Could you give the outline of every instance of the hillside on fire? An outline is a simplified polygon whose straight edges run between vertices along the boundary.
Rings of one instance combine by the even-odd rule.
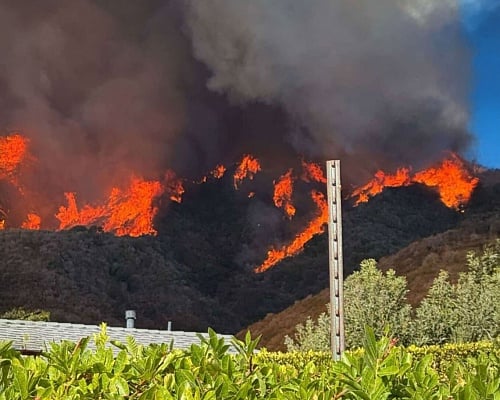
[[[463,217],[454,228],[416,240],[395,253],[388,253],[379,259],[378,267],[382,270],[394,269],[397,275],[404,276],[407,280],[409,290],[408,295],[408,302],[415,307],[423,299],[434,279],[442,269],[448,271],[453,282],[460,272],[466,272],[466,258],[468,251],[480,251],[487,245],[494,242],[500,235],[500,170],[490,170],[482,175],[482,183],[477,189],[464,213]],[[328,287],[315,295],[311,295],[295,303],[286,309],[276,314],[269,314],[263,319],[251,325],[240,332],[237,336],[242,336],[249,330],[255,335],[262,335],[261,345],[271,350],[278,351],[286,351],[285,340],[286,335],[293,337],[297,325],[303,323],[310,316],[314,321],[325,309],[330,300]],[[350,245],[346,245],[348,252]]]
[[[266,0],[86,0],[30,2],[0,1],[0,277],[0,314],[18,307],[47,310],[55,321],[122,324],[124,309],[136,309],[138,327],[165,328],[170,320],[174,329],[204,330],[209,326],[222,333],[236,333],[248,325],[325,289],[328,282],[326,160],[340,160],[343,215],[344,266],[346,275],[357,269],[361,260],[403,254],[400,268],[408,268],[420,255],[399,252],[416,241],[453,230],[482,229],[492,235],[498,234],[498,173],[481,162],[476,132],[471,131],[471,98],[473,54],[465,34],[458,1],[398,0],[316,0],[312,1]]]
[[[123,324],[123,310],[134,307],[138,313],[137,326],[162,329],[171,320],[175,329],[190,330],[204,330],[209,326],[221,332],[235,333],[268,314],[280,312],[298,300],[321,291],[328,286],[327,234],[316,234],[297,254],[287,257],[263,273],[255,273],[256,260],[263,260],[271,233],[269,219],[276,215],[273,208],[268,207],[268,214],[262,214],[262,203],[273,200],[257,193],[249,197],[248,193],[265,186],[266,177],[263,173],[245,184],[236,191],[232,175],[187,186],[182,203],[175,202],[156,216],[154,224],[158,232],[156,236],[148,235],[138,237],[118,236],[103,231],[102,227],[77,225],[67,230],[53,232],[44,230],[8,229],[0,232],[0,272],[2,276],[1,313],[16,307],[50,310],[52,320],[70,322]],[[346,199],[344,206],[344,257],[346,274],[354,270],[363,258],[382,258],[381,265],[394,265],[397,271],[414,277],[415,287],[426,288],[437,268],[451,268],[458,255],[450,256],[446,249],[453,248],[460,253],[498,235],[500,230],[500,181],[496,173],[486,171],[481,174],[480,181],[467,206],[460,210],[445,206],[436,191],[420,184],[385,189],[369,201],[355,206],[355,202]],[[432,263],[426,251],[416,250],[414,242],[423,238],[427,248],[446,253],[445,261]],[[293,324],[294,319],[287,317],[287,321]],[[288,232],[280,232],[285,238]]]

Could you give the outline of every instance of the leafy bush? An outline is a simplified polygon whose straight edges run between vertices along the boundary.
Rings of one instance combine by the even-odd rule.
[[[330,319],[329,310],[321,314],[315,322],[310,317],[302,324],[297,325],[295,334],[293,339],[288,336],[285,337],[285,344],[287,347],[288,351],[321,351],[329,348],[330,344]]]
[[[463,358],[449,362],[445,373],[435,369],[434,354],[418,355],[404,348],[395,346],[393,340],[386,336],[377,341],[373,329],[366,329],[362,350],[345,353],[341,361],[335,362],[325,354],[309,353],[285,354],[287,362],[283,362],[282,356],[267,352],[255,353],[257,342],[247,335],[244,341],[234,340],[232,344],[237,354],[228,353],[230,346],[210,330],[209,335],[186,351],[175,350],[165,344],[142,347],[131,338],[124,343],[113,343],[111,348],[104,330],[94,338],[95,350],[88,349],[89,338],[84,338],[77,343],[65,342],[51,345],[50,349],[39,357],[23,357],[6,343],[0,343],[0,400],[33,398],[42,399],[195,399],[270,399],[283,400],[306,399],[365,399],[374,400],[391,398],[406,399],[499,399],[500,388],[498,346],[493,352],[477,348],[465,365]]]
[[[21,307],[17,308],[14,308],[2,314],[0,314],[0,318],[7,319],[27,320],[32,321],[50,321],[50,312],[48,311],[38,309],[31,311],[26,310]]]
[[[366,325],[373,327],[376,337],[382,337],[385,329],[389,326],[391,335],[396,336],[401,344],[408,345],[412,343],[422,345],[492,340],[500,336],[500,239],[486,247],[482,253],[478,254],[472,252],[467,255],[468,272],[460,274],[457,283],[450,282],[448,273],[443,271],[436,277],[427,295],[413,312],[406,300],[407,290],[405,277],[396,277],[394,271],[390,270],[384,275],[377,267],[376,261],[371,259],[362,261],[360,270],[347,277],[344,283],[344,309],[346,346],[351,348],[360,346],[364,338],[364,329]],[[285,343],[289,351],[329,350],[330,318],[328,313],[322,313],[316,321],[310,318],[303,324],[297,325],[294,338],[286,337]]]
[[[434,344],[452,342],[469,342],[497,338],[500,334],[500,239],[493,244],[486,247],[482,254],[469,253],[467,257],[468,272],[460,274],[457,284],[450,283],[448,274],[444,271],[435,279],[427,295],[416,310],[412,337],[414,344]]]
[[[396,276],[394,270],[389,270],[385,274],[377,268],[376,260],[371,259],[362,261],[360,270],[347,277],[344,283],[344,305],[346,345],[351,348],[361,346],[364,336],[365,325],[372,326],[377,337],[384,336],[387,327],[391,327],[391,334],[397,337],[401,341],[405,342],[409,335],[411,306],[406,302],[407,287],[405,278]],[[297,325],[294,338],[286,337],[285,343],[289,351],[325,350],[329,349],[330,333],[330,316],[326,311],[315,321],[309,318],[305,323]]]

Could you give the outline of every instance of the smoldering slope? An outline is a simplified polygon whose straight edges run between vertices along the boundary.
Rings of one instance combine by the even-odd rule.
[[[41,194],[76,191],[89,198],[100,195],[105,188],[123,183],[133,174],[156,178],[169,166],[186,175],[194,175],[219,163],[233,161],[244,152],[260,152],[270,160],[281,161],[297,154],[313,159],[342,158],[354,177],[373,172],[373,168],[425,163],[442,156],[442,150],[464,151],[472,138],[467,130],[470,55],[460,29],[455,1],[438,2],[401,0],[333,0],[272,0],[149,0],[135,1],[101,0],[44,1],[40,2],[1,0],[0,9],[0,128],[4,132],[19,130],[30,137],[38,163],[32,179]]]

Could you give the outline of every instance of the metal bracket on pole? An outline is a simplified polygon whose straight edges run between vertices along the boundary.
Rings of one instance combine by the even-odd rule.
[[[332,355],[334,360],[339,360],[345,348],[344,320],[343,299],[343,265],[342,242],[341,190],[340,165],[340,160],[331,160],[326,162],[327,176],[327,192],[329,212],[328,228],[329,260],[330,309],[331,317],[331,347]]]

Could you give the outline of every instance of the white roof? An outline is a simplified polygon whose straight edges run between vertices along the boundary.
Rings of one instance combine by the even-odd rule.
[[[48,342],[60,342],[64,340],[68,340],[76,343],[81,339],[85,337],[93,337],[93,335],[101,331],[100,326],[79,324],[52,322],[0,319],[0,340],[12,341],[12,347],[18,350],[22,350],[30,352],[37,352],[49,349]],[[115,340],[125,343],[128,336],[133,336],[137,343],[146,346],[153,343],[159,344],[163,343],[170,344],[173,340],[173,347],[177,349],[187,349],[193,344],[200,344],[200,339],[195,332],[156,330],[116,327],[109,327],[105,328],[110,340]],[[232,335],[217,335],[224,338],[227,344],[231,343]],[[88,348],[95,348],[92,340],[90,340]],[[208,336],[207,333],[200,333],[204,336]]]

